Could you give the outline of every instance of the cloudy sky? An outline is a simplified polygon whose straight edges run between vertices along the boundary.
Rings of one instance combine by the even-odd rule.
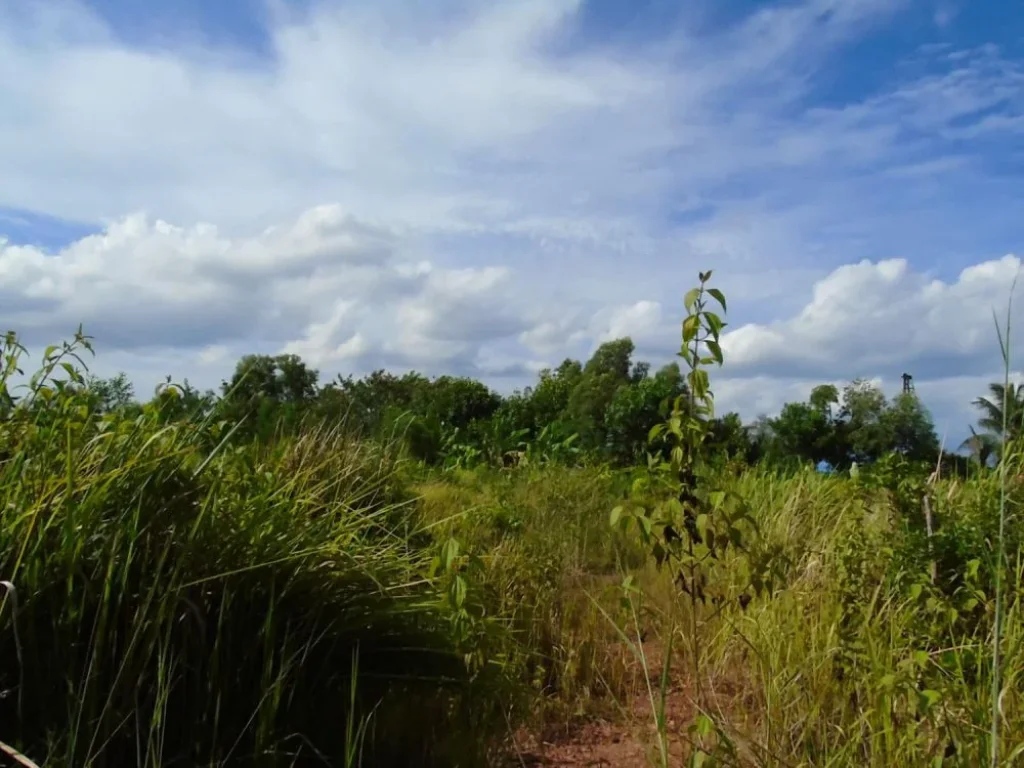
[[[383,367],[474,375],[505,391],[527,383],[542,365],[587,355],[602,340],[631,334],[643,359],[666,361],[677,344],[682,295],[708,267],[731,299],[725,368],[717,377],[720,404],[750,417],[805,395],[813,383],[875,377],[893,392],[903,371],[912,373],[943,434],[961,438],[972,416],[969,402],[1001,368],[991,310],[1003,311],[1024,250],[1024,6],[1010,0],[812,0],[777,2],[746,0],[217,0],[35,0],[0,5],[0,322],[35,347],[67,336],[80,322],[96,339],[100,374],[126,370],[144,393],[166,374],[214,386],[243,352],[297,352],[329,376]]]

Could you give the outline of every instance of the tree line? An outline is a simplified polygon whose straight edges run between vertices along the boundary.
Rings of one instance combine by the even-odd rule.
[[[380,369],[364,377],[340,376],[321,386],[318,373],[296,355],[247,355],[238,361],[232,376],[221,384],[219,392],[197,390],[188,383],[160,385],[153,399],[166,419],[218,418],[235,425],[237,438],[265,440],[310,424],[350,430],[367,437],[400,438],[414,457],[430,464],[510,463],[527,454],[548,461],[632,464],[647,459],[649,429],[664,417],[674,399],[687,394],[683,374],[675,362],[653,371],[647,362],[633,362],[634,344],[628,337],[603,343],[585,363],[570,359],[540,373],[535,384],[502,397],[477,379],[454,376],[428,377],[416,372],[397,375]],[[786,403],[776,417],[762,417],[746,426],[735,412],[715,416],[708,434],[708,453],[726,461],[784,466],[812,463],[840,469],[896,453],[912,461],[934,462],[943,452],[929,411],[914,392],[902,392],[891,398],[871,382],[857,379],[841,389],[829,383],[815,387],[806,401]],[[1002,428],[1004,395],[1009,408],[1010,437],[1019,436],[1024,418],[1024,387],[991,385],[989,395],[973,401],[982,417],[962,447],[983,465],[996,455]],[[111,379],[92,379],[88,382],[97,411],[139,408],[129,379],[122,374]]]

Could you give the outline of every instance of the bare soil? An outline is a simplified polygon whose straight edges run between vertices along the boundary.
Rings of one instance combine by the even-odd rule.
[[[549,729],[540,733],[520,732],[516,738],[519,765],[540,768],[598,767],[643,768],[657,764],[657,733],[650,698],[645,687],[632,694],[622,716],[614,719],[595,719],[557,730]],[[666,694],[665,713],[671,765],[682,765],[685,756],[686,730],[693,717],[692,694],[679,669],[673,669]],[[645,643],[645,653],[652,669],[660,670],[664,652],[657,643]],[[654,680],[655,698],[659,694]]]

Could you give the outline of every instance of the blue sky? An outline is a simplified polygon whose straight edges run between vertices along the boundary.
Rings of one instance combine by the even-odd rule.
[[[793,0],[789,2],[693,2],[602,0],[447,0],[421,4],[399,0],[188,0],[166,5],[132,0],[41,0],[0,9],[0,235],[0,296],[6,321],[32,343],[50,342],[82,323],[97,337],[99,370],[127,370],[145,389],[167,372],[214,384],[243,351],[300,351],[327,374],[389,366],[480,375],[503,390],[524,384],[543,365],[588,353],[600,340],[629,333],[647,359],[668,358],[675,343],[680,297],[699,269],[713,268],[733,302],[719,398],[748,416],[771,411],[820,381],[875,377],[890,391],[910,369],[941,424],[960,434],[971,416],[967,405],[999,367],[989,313],[1006,300],[1024,243],[1024,7],[1015,2],[948,0]]]

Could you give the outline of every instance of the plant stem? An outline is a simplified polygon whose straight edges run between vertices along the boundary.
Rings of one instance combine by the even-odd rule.
[[[1002,578],[1005,561],[1005,526],[1008,472],[1010,459],[1008,422],[1009,410],[1011,347],[1010,348],[1013,296],[1017,281],[1015,276],[1008,303],[1004,336],[1000,333],[1000,343],[1004,366],[1004,379],[1002,425],[1003,448],[1000,464],[1000,504],[995,576],[995,609],[993,633],[992,687],[991,694],[991,767],[998,767],[999,751],[999,741],[1001,678],[1001,661],[1000,657],[1002,626]]]

